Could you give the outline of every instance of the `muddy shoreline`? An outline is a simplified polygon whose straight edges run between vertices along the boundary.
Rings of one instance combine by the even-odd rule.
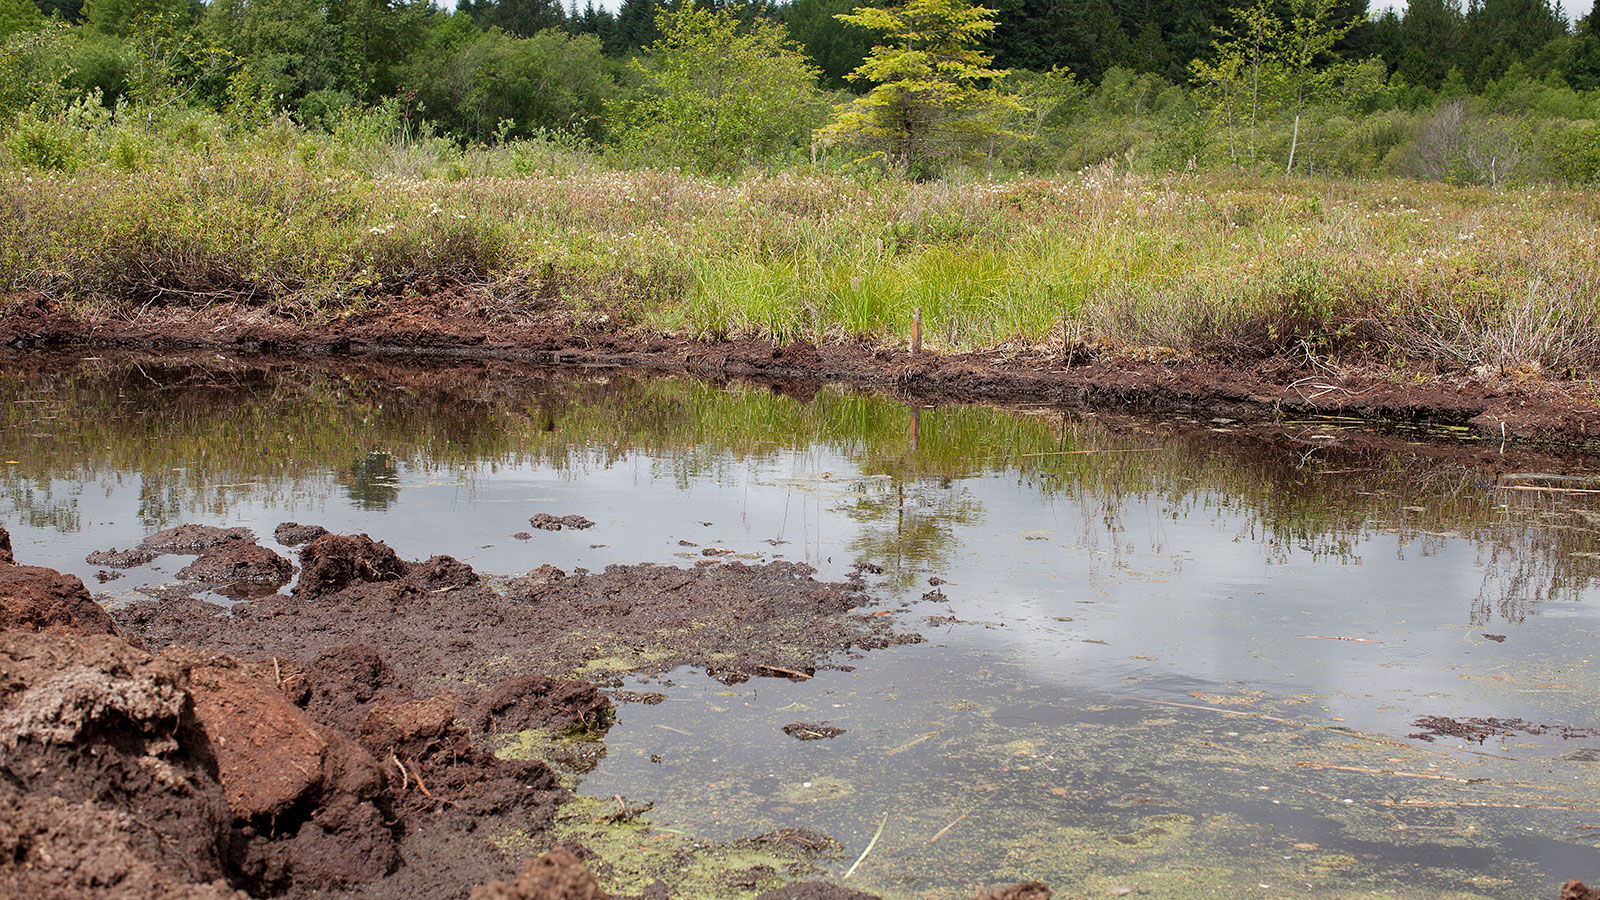
[[[753,339],[693,340],[619,324],[626,317],[598,314],[576,323],[568,312],[509,318],[448,296],[391,301],[378,312],[321,323],[302,323],[239,304],[218,303],[203,309],[153,306],[118,317],[76,317],[51,308],[42,297],[20,303],[0,317],[0,344],[17,350],[98,348],[158,351],[221,351],[326,357],[518,362],[549,366],[764,380],[786,393],[804,396],[830,382],[881,390],[914,402],[980,402],[1004,405],[1051,405],[1133,412],[1185,412],[1262,420],[1293,416],[1327,415],[1462,427],[1481,437],[1595,450],[1600,447],[1600,396],[1585,373],[1567,373],[1568,378],[1439,374],[1358,364],[1340,365],[1306,357],[1226,362],[1186,357],[1161,348],[1016,348],[983,352],[910,354],[901,348],[856,343],[816,345],[803,341],[784,346]]]
[[[600,690],[624,673],[660,674],[685,664],[732,683],[758,677],[803,678],[875,647],[920,640],[876,613],[863,581],[817,582],[801,564],[714,563],[684,568],[632,565],[570,575],[547,565],[514,579],[488,579],[447,556],[408,562],[365,535],[324,534],[303,545],[293,594],[271,594],[225,609],[178,592],[106,614],[77,578],[11,561],[7,531],[0,527],[0,811],[0,886],[6,895],[105,898],[383,897],[596,900],[603,897],[584,846],[560,842],[551,823],[570,798],[570,776],[603,751],[616,702],[651,702],[650,695]],[[840,849],[828,836],[793,830],[736,841],[775,862],[726,873],[728,895],[804,898],[868,896],[805,880],[814,859]],[[241,531],[182,525],[150,536],[141,547],[156,555],[272,554]],[[1049,889],[1033,884],[998,896],[1048,900]],[[547,748],[543,756],[496,752],[531,739]],[[642,895],[659,900],[680,895],[660,881]],[[616,662],[619,647],[651,652]],[[620,801],[613,818],[640,814]]]

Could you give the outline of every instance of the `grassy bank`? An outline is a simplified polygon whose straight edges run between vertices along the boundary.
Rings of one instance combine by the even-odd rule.
[[[1592,191],[1492,190],[1433,184],[1129,175],[1110,166],[1046,180],[924,184],[789,172],[718,181],[666,171],[614,171],[581,154],[534,141],[464,152],[434,141],[398,142],[358,133],[321,137],[286,128],[235,136],[203,119],[162,133],[90,125],[73,141],[70,172],[0,166],[0,289],[14,302],[39,294],[79,315],[117,317],[157,307],[241,303],[309,324],[373,312],[394,299],[448,291],[468,297],[493,318],[565,307],[581,322],[603,315],[655,330],[711,337],[752,334],[787,340],[903,339],[919,306],[928,345],[945,350],[1078,341],[1244,359],[1286,353],[1392,363],[1411,370],[1584,373],[1600,352],[1600,195]]]

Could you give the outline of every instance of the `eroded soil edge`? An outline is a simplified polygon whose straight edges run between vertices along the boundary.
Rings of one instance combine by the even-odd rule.
[[[1589,445],[1600,442],[1600,396],[1589,373],[1565,373],[1565,377],[1445,374],[1360,364],[1338,365],[1308,356],[1231,361],[1191,358],[1163,350],[1086,346],[911,355],[901,348],[857,343],[816,345],[803,341],[780,347],[761,340],[692,341],[619,324],[626,317],[596,314],[580,323],[565,311],[509,316],[468,298],[445,294],[388,301],[379,310],[323,323],[301,323],[241,304],[217,303],[203,309],[153,306],[116,316],[74,316],[55,309],[43,297],[15,304],[0,317],[0,344],[18,348],[85,346],[172,350],[193,349],[299,353],[335,357],[367,355],[506,360],[575,367],[622,367],[646,371],[771,380],[803,393],[830,381],[882,389],[913,400],[1056,404],[1152,411],[1193,410],[1252,417],[1325,414],[1465,426],[1492,438]]]

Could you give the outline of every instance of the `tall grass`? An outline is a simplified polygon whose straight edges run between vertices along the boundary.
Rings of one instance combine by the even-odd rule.
[[[283,123],[241,132],[203,113],[185,112],[153,123],[103,116],[38,120],[41,145],[67,147],[59,155],[0,150],[0,291],[13,298],[37,294],[80,316],[137,318],[214,306],[312,322],[377,313],[396,302],[461,296],[491,324],[567,309],[582,323],[600,311],[627,326],[712,338],[751,334],[781,340],[901,342],[920,308],[927,347],[942,351],[1083,341],[1110,350],[1156,346],[1175,353],[1243,359],[1304,352],[1445,371],[1590,371],[1600,351],[1600,194],[1579,190],[1493,190],[1408,182],[1133,175],[1110,165],[1056,178],[923,184],[792,170],[722,181],[657,170],[618,171],[575,148],[535,141],[466,150],[376,118],[321,136]]]

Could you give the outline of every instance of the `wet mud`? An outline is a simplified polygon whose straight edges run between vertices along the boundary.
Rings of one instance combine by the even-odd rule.
[[[301,549],[302,572],[292,596],[275,594],[237,605],[227,617],[219,607],[191,597],[138,602],[116,613],[121,625],[156,648],[182,644],[217,648],[249,659],[276,656],[307,660],[350,645],[406,649],[387,663],[404,684],[419,682],[440,690],[464,686],[481,688],[522,676],[583,677],[607,685],[619,684],[622,674],[657,675],[683,665],[699,668],[730,684],[756,677],[806,677],[862,651],[921,639],[864,610],[873,600],[860,582],[818,583],[807,565],[785,561],[754,565],[736,561],[685,569],[645,564],[612,566],[598,573],[544,566],[517,577],[490,581],[449,556],[407,563],[385,545],[366,536],[325,535]]]
[[[594,681],[694,664],[732,682],[779,671],[813,672],[845,653],[917,639],[862,611],[871,601],[860,585],[816,582],[804,566],[726,564],[683,570],[644,565],[568,574],[552,567],[493,584],[449,556],[408,562],[366,535],[321,535],[301,548],[302,577],[293,594],[259,597],[226,609],[176,594],[108,615],[76,577],[0,561],[0,889],[6,896],[243,898],[253,897],[606,898],[579,847],[550,849],[552,817],[570,795],[557,771],[538,759],[496,755],[489,748],[534,732],[598,743],[613,720],[612,702]],[[239,531],[183,526],[154,535],[140,546],[195,555],[193,580],[214,572],[238,581],[256,566],[278,578],[293,566]],[[640,896],[672,897],[659,883]],[[837,846],[821,835],[807,847]]]
[[[550,531],[560,531],[564,529],[577,530],[584,530],[594,527],[595,523],[582,515],[572,515],[556,516],[545,513],[539,513],[530,518],[529,523],[532,528]]]
[[[72,347],[273,352],[326,356],[436,357],[458,360],[508,360],[566,367],[607,367],[765,380],[779,393],[806,401],[826,383],[846,383],[888,390],[914,400],[1048,403],[1098,408],[1204,412],[1235,417],[1328,414],[1465,426],[1484,436],[1589,444],[1600,441],[1600,410],[1587,379],[1480,377],[1462,373],[1391,369],[1367,363],[1336,364],[1303,358],[1203,359],[1101,347],[1004,347],[981,352],[909,354],[902,348],[860,342],[816,345],[801,340],[782,346],[759,340],[698,341],[663,335],[627,325],[622,311],[581,325],[563,313],[537,314],[511,328],[462,311],[454,297],[416,297],[391,301],[367,314],[314,325],[269,317],[240,304],[216,303],[200,311],[162,307],[119,319],[77,318],[41,297],[14,305],[0,321],[0,345],[19,349]]]
[[[1414,720],[1413,726],[1423,730],[1408,735],[1409,738],[1430,742],[1439,737],[1459,738],[1469,742],[1481,744],[1493,737],[1510,737],[1518,734],[1533,735],[1552,735],[1563,740],[1588,738],[1600,736],[1600,730],[1564,725],[1536,724],[1517,718],[1478,717],[1456,718],[1441,716],[1425,716]]]

